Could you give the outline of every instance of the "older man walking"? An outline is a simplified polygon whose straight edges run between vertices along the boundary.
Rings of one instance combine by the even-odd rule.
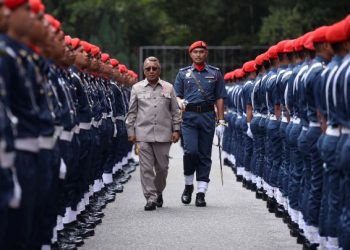
[[[147,211],[154,210],[158,207],[162,207],[163,203],[162,193],[166,185],[166,180],[168,172],[169,156],[170,147],[172,142],[176,143],[179,139],[181,118],[180,112],[174,90],[171,84],[160,79],[161,67],[159,60],[154,57],[148,57],[144,63],[144,73],[147,78],[132,87],[129,109],[126,120],[129,141],[133,143],[138,143],[139,149],[141,180],[144,195],[148,203],[143,207]]]

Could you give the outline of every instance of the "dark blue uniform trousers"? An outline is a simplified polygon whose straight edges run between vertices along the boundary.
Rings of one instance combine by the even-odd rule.
[[[4,246],[5,242],[5,235],[8,224],[8,205],[11,198],[13,194],[13,186],[12,173],[10,169],[2,169],[0,166],[0,246]]]
[[[286,136],[286,130],[288,123],[284,122],[280,122],[280,127],[279,129],[281,141],[281,163],[279,172],[278,177],[278,187],[283,196],[286,196],[286,192],[284,184],[285,177],[287,174],[287,169],[289,165],[289,147],[287,147]]]
[[[299,197],[299,204],[300,210],[302,213],[304,221],[308,220],[307,219],[308,211],[308,203],[310,191],[311,166],[311,162],[309,148],[309,143],[307,140],[307,132],[308,131],[303,128],[299,136],[298,141],[298,147],[299,151],[301,154],[303,162],[302,178],[301,181]]]
[[[187,176],[193,175],[196,171],[196,180],[198,181],[209,182],[209,176],[212,162],[211,157],[213,138],[215,130],[215,113],[213,112],[200,113],[190,112],[184,112],[183,116],[182,131],[184,142],[184,154],[183,158],[184,164],[184,175]]]
[[[251,129],[253,136],[253,152],[252,169],[252,173],[257,177],[261,177],[261,175],[260,171],[262,170],[263,166],[263,161],[261,160],[262,154],[261,150],[262,152],[261,136],[259,124],[261,119],[261,117],[253,117],[252,121],[251,122]]]
[[[307,207],[308,207],[308,214],[305,219],[305,220],[308,225],[318,227],[319,223],[319,216],[321,203],[323,178],[323,164],[320,153],[318,149],[317,144],[318,140],[321,135],[322,131],[320,127],[310,127],[306,135],[308,144],[309,151],[311,159],[311,167],[310,190],[310,194]]]
[[[50,245],[52,236],[54,225],[55,227],[58,211],[58,186],[60,163],[60,154],[58,145],[57,143],[53,150],[41,149],[39,155],[39,163],[38,180],[39,186],[37,192],[37,199],[35,211],[34,216],[34,231],[32,241],[30,242],[34,244],[33,247],[39,249],[43,245]]]
[[[34,215],[37,197],[38,185],[38,171],[39,167],[38,160],[38,154],[24,151],[16,151],[15,167],[16,166],[18,180],[22,190],[22,194],[20,206],[18,209],[9,209],[8,218],[8,228],[6,234],[6,242],[4,246],[1,246],[2,249],[21,249],[25,250],[30,249],[30,244],[32,243],[32,239],[34,224]]]
[[[285,130],[285,147],[286,151],[285,160],[284,165],[285,163],[285,173],[283,177],[283,197],[287,197],[288,199],[289,191],[289,184],[292,167],[291,166],[291,153],[290,149],[289,136],[293,123],[291,122],[289,122],[286,127]]]
[[[291,155],[291,169],[288,190],[289,203],[292,209],[300,211],[299,202],[300,186],[302,175],[303,167],[303,163],[302,159],[301,154],[298,148],[298,138],[302,129],[302,125],[293,123],[289,135],[289,143]]]
[[[235,154],[236,160],[236,166],[240,168],[242,168],[244,165],[244,149],[243,136],[243,132],[241,127],[242,119],[243,118],[237,118],[235,123],[236,133],[236,156]],[[237,172],[238,175],[242,175],[242,173]]]
[[[269,142],[268,141],[269,147],[269,155],[268,155],[271,168],[270,167],[270,171],[268,174],[268,183],[273,187],[277,187],[278,181],[278,177],[281,164],[281,140],[279,128],[280,126],[280,121],[270,120],[267,127],[267,134]]]
[[[350,136],[348,136],[341,150],[341,155],[340,159],[339,164],[342,170],[343,176],[342,187],[343,201],[343,205],[340,218],[339,242],[341,247],[344,249],[350,249],[350,163],[349,165],[350,159]]]
[[[340,181],[341,171],[338,164],[336,153],[337,145],[339,140],[339,136],[332,136],[325,134],[322,147],[322,157],[326,165],[326,169],[328,180],[328,198],[327,196],[328,210],[326,220],[326,236],[333,237],[337,237],[338,235],[339,221],[341,200],[340,202],[341,195],[340,192]]]

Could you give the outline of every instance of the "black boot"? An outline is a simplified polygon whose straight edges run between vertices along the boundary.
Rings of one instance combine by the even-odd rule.
[[[190,204],[193,191],[193,185],[185,185],[185,188],[181,197],[181,200],[183,204]]]
[[[162,194],[159,194],[156,201],[156,206],[158,207],[162,207],[163,205],[163,199]]]
[[[205,195],[204,193],[200,192],[198,194],[197,192],[195,204],[197,207],[204,207],[206,206]]]
[[[156,209],[156,203],[154,202],[148,201],[144,208],[145,211],[151,211]]]

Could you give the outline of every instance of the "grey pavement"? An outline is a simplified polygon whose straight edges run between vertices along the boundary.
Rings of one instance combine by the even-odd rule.
[[[179,199],[183,190],[182,150],[178,143],[172,146],[170,154],[173,158],[171,159],[167,186],[163,195],[164,199],[164,207],[150,212],[143,211],[145,200],[143,196],[140,182],[139,169],[135,171],[129,182],[125,185],[123,193],[117,195],[116,201],[108,205],[104,212],[103,223],[95,229],[95,236],[85,240],[85,245],[79,249],[85,250],[108,249],[203,249],[264,249],[269,250],[302,249],[301,245],[296,245],[296,239],[291,237],[286,224],[282,220],[277,218],[266,209],[266,203],[261,200],[257,200],[254,193],[241,187],[241,183],[235,182],[233,173],[230,168],[223,166],[224,174],[224,186],[221,185],[217,147],[213,147],[211,180],[206,197],[207,207],[203,208],[194,207],[194,201],[189,205],[183,205]]]

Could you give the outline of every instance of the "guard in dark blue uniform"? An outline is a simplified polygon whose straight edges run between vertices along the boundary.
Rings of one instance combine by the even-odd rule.
[[[184,163],[185,189],[182,196],[182,202],[188,205],[191,201],[191,195],[193,191],[193,185],[194,173],[196,173],[197,189],[196,206],[206,206],[205,195],[210,180],[209,177],[211,165],[211,155],[213,138],[215,130],[215,119],[214,104],[216,105],[218,118],[219,122],[216,131],[221,140],[224,130],[224,98],[226,98],[226,93],[224,80],[219,69],[204,63],[208,54],[206,42],[199,41],[192,44],[188,50],[193,61],[193,65],[180,70],[176,78],[174,86],[179,102],[180,108],[184,110],[183,118],[182,131],[184,143]]]
[[[244,111],[242,123],[241,125],[242,127],[244,142],[244,163],[243,186],[245,186],[249,189],[253,187],[252,180],[252,169],[255,164],[255,158],[253,154],[253,136],[250,125],[253,118],[252,96],[252,92],[254,87],[254,81],[256,77],[256,65],[254,60],[246,62],[243,66],[243,69],[246,75],[245,84],[244,82],[243,89],[242,102],[244,107]]]
[[[337,101],[336,88],[337,84],[334,80],[338,69],[344,57],[348,52],[347,43],[347,37],[345,31],[345,22],[342,21],[329,27],[326,32],[326,40],[330,43],[335,54],[322,75],[322,95],[325,99],[323,107],[323,114],[327,121],[327,130],[322,143],[321,154],[324,161],[325,172],[325,182],[327,186],[324,185],[325,190],[322,202],[322,207],[325,209],[321,209],[325,225],[324,231],[320,232],[322,237],[327,237],[326,247],[333,249],[339,247],[338,238],[339,220],[342,201],[340,181],[342,173],[337,158],[337,146],[340,141],[340,136],[341,130],[339,118],[337,114],[338,110]]]
[[[340,101],[337,105],[337,115],[339,116],[339,120],[342,126],[342,133],[341,137],[345,138],[345,142],[341,146],[341,154],[339,162],[339,168],[341,168],[343,175],[342,181],[343,185],[342,193],[344,194],[343,199],[342,210],[340,218],[340,223],[339,244],[343,249],[350,249],[350,228],[349,224],[350,220],[350,170],[349,164],[350,146],[350,136],[349,138],[350,130],[350,109],[349,100],[350,72],[350,52],[344,58],[342,63],[339,69],[335,79],[337,86],[337,100],[339,97]],[[345,24],[348,40],[350,37],[350,15],[345,20]]]
[[[309,127],[306,136],[308,144],[307,145],[311,159],[311,167],[310,186],[307,210],[308,210],[306,219],[305,217],[306,226],[304,230],[305,235],[308,241],[307,243],[309,247],[320,243],[318,230],[319,222],[319,213],[321,204],[322,188],[323,163],[317,146],[317,142],[321,136],[322,132],[319,108],[316,101],[319,89],[320,89],[321,75],[326,65],[330,60],[333,55],[330,45],[325,41],[325,33],[328,27],[324,26],[317,29],[313,32],[312,39],[316,53],[316,57],[312,62],[307,73],[306,72],[304,84],[305,84],[307,107],[307,115],[309,122]]]

